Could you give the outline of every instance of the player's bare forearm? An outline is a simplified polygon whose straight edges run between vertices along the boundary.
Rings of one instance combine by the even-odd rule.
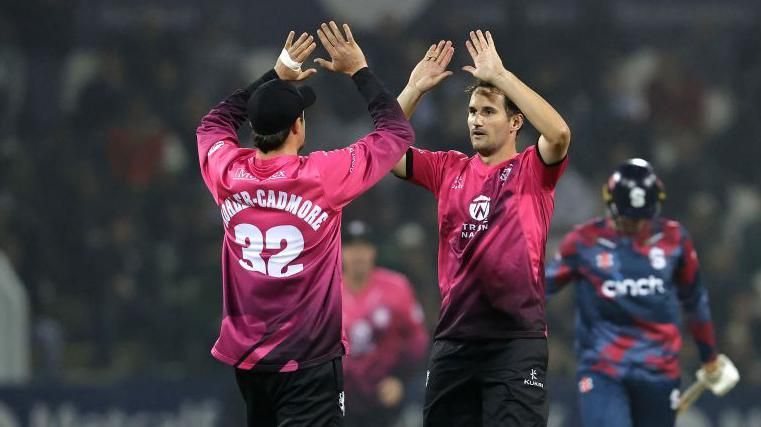
[[[451,41],[440,40],[437,44],[432,44],[425,54],[415,66],[410,75],[409,81],[397,98],[398,101],[408,119],[412,116],[421,97],[453,73],[446,69],[452,58],[454,51]]]
[[[506,69],[496,77],[492,83],[505,93],[508,98],[514,102],[523,113],[526,118],[537,130],[541,135],[539,147],[544,160],[551,163],[561,160],[566,155],[571,139],[571,131],[563,118],[549,103],[512,73]]]
[[[423,94],[424,93],[408,85],[402,91],[398,96],[397,100],[404,113],[406,118],[409,119],[411,118],[419,102],[422,98]]]

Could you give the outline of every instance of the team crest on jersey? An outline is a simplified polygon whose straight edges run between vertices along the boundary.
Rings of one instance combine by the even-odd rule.
[[[474,198],[469,207],[469,212],[472,218],[477,221],[484,221],[487,219],[490,209],[490,198],[484,195],[480,195]]]
[[[390,323],[391,319],[391,313],[389,309],[385,306],[381,306],[374,310],[372,314],[372,321],[375,326],[380,329],[384,329],[388,327]]]
[[[608,269],[614,266],[614,260],[613,255],[609,252],[602,252],[596,256],[596,264],[598,268],[603,269]]]
[[[649,259],[652,267],[657,270],[663,270],[666,266],[666,260],[665,253],[663,249],[659,247],[652,247],[649,252]]]
[[[374,339],[374,334],[372,326],[368,320],[360,319],[349,328],[348,335],[352,354],[356,356],[370,352],[375,348]]]

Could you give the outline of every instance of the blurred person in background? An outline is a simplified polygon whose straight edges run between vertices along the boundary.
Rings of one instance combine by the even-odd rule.
[[[422,309],[407,278],[399,273],[375,266],[377,250],[367,224],[360,221],[350,221],[343,231],[343,275],[344,279],[343,302],[344,327],[349,338],[350,352],[344,364],[345,384],[348,406],[345,424],[350,427],[386,427],[395,425],[408,393],[407,382],[415,376],[422,375],[423,364],[428,347],[429,336],[424,324]]]
[[[697,255],[687,230],[679,222],[658,216],[666,190],[648,162],[642,159],[630,159],[617,168],[602,188],[609,215],[580,225],[564,237],[556,257],[546,269],[547,297],[576,282],[576,332],[577,376],[581,417],[584,426],[637,427],[673,427],[680,404],[679,395],[680,376],[679,355],[681,343],[679,306],[685,312],[687,325],[696,341],[702,365],[697,376],[714,394],[723,395],[733,387],[739,378],[732,362],[717,351],[707,292],[701,281]]]
[[[471,156],[455,151],[409,150],[393,170],[394,174],[431,191],[437,199],[439,236],[438,271],[442,302],[427,374],[424,419],[425,426],[543,426],[547,425],[548,407],[544,382],[548,363],[543,276],[545,247],[554,205],[554,189],[567,164],[570,131],[564,120],[552,106],[503,66],[490,32],[470,31],[466,46],[474,64],[462,68],[478,80],[470,90],[467,119],[470,141],[476,154]],[[432,46],[412,71],[408,84],[397,99],[409,118],[423,95],[452,73],[445,70],[455,51],[449,40]],[[541,134],[536,144],[519,153],[515,142],[526,119]]]
[[[235,368],[236,381],[246,403],[248,426],[343,426],[344,401],[342,363],[347,343],[342,339],[340,231],[342,208],[386,175],[414,140],[414,133],[395,99],[367,66],[365,56],[345,23],[342,32],[333,21],[316,30],[332,61],[316,59],[323,69],[350,75],[367,104],[376,129],[347,148],[299,156],[305,142],[305,111],[316,99],[310,87],[297,88],[288,80],[303,80],[316,73],[316,69],[301,70],[301,65],[317,46],[306,32],[295,40],[291,31],[275,66],[247,88],[236,91],[206,114],[197,130],[198,150],[203,178],[221,212],[224,229],[222,256],[223,318],[219,337],[212,350],[213,357]],[[236,134],[247,115],[253,131],[254,149],[241,148]]]

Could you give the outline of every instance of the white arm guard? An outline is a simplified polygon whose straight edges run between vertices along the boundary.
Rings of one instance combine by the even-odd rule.
[[[718,369],[713,374],[708,374],[704,368],[699,369],[696,374],[697,379],[702,383],[717,396],[722,396],[732,389],[738,382],[740,378],[739,372],[731,360],[723,354],[718,355]]]

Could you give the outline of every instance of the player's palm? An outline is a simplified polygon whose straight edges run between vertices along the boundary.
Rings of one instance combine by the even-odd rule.
[[[293,61],[299,63],[303,63],[316,48],[316,43],[311,35],[304,33],[294,42],[293,39],[295,34],[292,30],[289,34],[285,43],[284,48]],[[316,73],[316,69],[312,68],[305,70],[294,70],[283,64],[279,58],[274,68],[279,78],[283,80],[298,81],[304,80]]]
[[[474,62],[474,66],[466,66],[462,68],[471,74],[476,78],[485,81],[491,81],[504,71],[504,66],[497,52],[490,32],[488,31],[484,34],[480,29],[475,32],[470,31],[470,40],[466,40],[466,47]]]
[[[316,58],[315,61],[322,67],[331,71],[344,73],[352,75],[361,69],[367,66],[365,57],[361,49],[354,39],[350,28],[347,24],[343,24],[344,36],[335,22],[331,21],[329,24],[323,23],[317,31],[318,37],[331,58],[331,62],[321,58]]]
[[[451,41],[446,41],[442,40],[437,44],[432,44],[421,61],[416,65],[411,74],[408,85],[422,92],[427,92],[438,84],[444,79],[453,73],[446,70],[452,58],[454,50]]]

